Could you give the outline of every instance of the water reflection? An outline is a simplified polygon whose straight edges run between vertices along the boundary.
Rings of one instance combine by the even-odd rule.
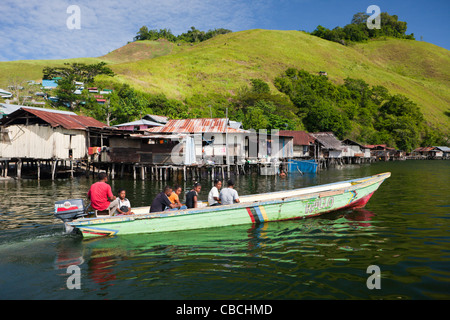
[[[0,182],[3,197],[0,201],[0,298],[39,299],[250,299],[347,299],[448,298],[448,262],[448,223],[450,162],[408,162],[378,163],[370,166],[350,167],[328,170],[313,176],[289,175],[286,180],[275,177],[241,176],[235,179],[241,194],[276,191],[349,179],[387,171],[393,174],[374,195],[365,209],[339,211],[312,219],[180,232],[123,236],[88,240],[63,235],[63,227],[52,215],[54,201],[69,198],[84,198],[92,180],[82,178],[70,180]],[[124,187],[133,206],[147,205],[152,198],[167,182],[159,181],[117,180],[111,183],[114,190]],[[382,291],[368,290],[365,285],[367,279],[366,268],[371,264],[379,265],[382,271]],[[68,290],[65,285],[68,275],[65,271],[69,265],[79,265],[82,277],[82,290]],[[201,197],[206,199],[208,188],[204,187]],[[211,181],[202,181],[206,187]]]
[[[373,226],[369,223],[375,215],[367,210],[337,212],[327,218],[319,218],[303,220],[265,223],[251,226],[239,226],[211,229],[185,231],[156,234],[129,235],[103,238],[85,239],[74,237],[62,237],[56,247],[55,269],[66,269],[71,265],[78,265],[83,269],[84,285],[94,292],[103,291],[107,288],[115,285],[128,292],[124,285],[153,287],[161,285],[161,281],[172,283],[175,279],[191,277],[200,283],[204,281],[222,281],[231,276],[235,277],[235,281],[248,281],[248,277],[259,277],[262,268],[273,268],[286,276],[296,276],[300,265],[304,268],[326,267],[330,261],[349,261],[348,254],[353,254],[359,250],[368,250],[367,247],[356,248],[341,241],[347,237],[355,237],[355,229],[360,236],[374,233]],[[277,277],[277,273],[267,276],[267,282]],[[342,251],[346,257],[340,254],[336,255],[336,250]],[[257,284],[262,285],[258,279]]]

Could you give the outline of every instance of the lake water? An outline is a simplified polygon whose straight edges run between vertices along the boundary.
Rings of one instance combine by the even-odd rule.
[[[450,161],[396,161],[329,169],[313,175],[290,175],[285,179],[278,177],[242,176],[236,177],[236,188],[240,194],[247,194],[283,190],[345,180],[390,171],[393,175],[383,183],[364,209],[342,211],[307,220],[276,222],[253,226],[249,225],[170,233],[125,236],[87,240],[63,234],[63,227],[52,215],[54,201],[84,197],[93,180],[85,178],[50,181],[0,181],[0,299],[150,299],[191,300],[222,299],[226,300],[351,299],[450,299]],[[152,199],[166,183],[154,181],[115,180],[110,182],[114,190],[124,186],[132,206],[149,205]],[[80,269],[80,289],[69,289],[67,267],[77,265]],[[367,280],[372,274],[366,270],[372,265],[378,266],[380,271],[380,289],[368,289]],[[203,180],[204,187],[199,198],[206,199],[210,181]]]

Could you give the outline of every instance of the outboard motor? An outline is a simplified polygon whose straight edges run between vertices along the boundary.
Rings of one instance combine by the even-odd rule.
[[[54,216],[60,219],[64,222],[69,222],[76,219],[81,218],[87,215],[85,208],[83,199],[73,199],[69,200],[55,201],[55,209]]]

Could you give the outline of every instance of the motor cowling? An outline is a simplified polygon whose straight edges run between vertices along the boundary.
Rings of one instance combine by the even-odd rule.
[[[64,222],[69,222],[79,218],[81,218],[87,215],[83,199],[72,199],[68,200],[55,201],[55,209],[54,216],[60,219]]]

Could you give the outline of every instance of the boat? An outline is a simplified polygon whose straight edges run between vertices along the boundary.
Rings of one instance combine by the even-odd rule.
[[[198,208],[182,210],[167,211],[156,213],[149,213],[149,207],[133,208],[134,215],[102,216],[90,217],[86,211],[82,199],[56,201],[55,206],[55,216],[63,221],[67,232],[75,232],[80,233],[86,238],[132,234],[180,231],[248,224],[256,224],[275,221],[310,218],[341,209],[352,208],[363,208],[378,188],[392,174],[388,172],[368,177],[345,181],[291,190],[251,195],[240,196],[240,203],[212,207],[202,202]]]

